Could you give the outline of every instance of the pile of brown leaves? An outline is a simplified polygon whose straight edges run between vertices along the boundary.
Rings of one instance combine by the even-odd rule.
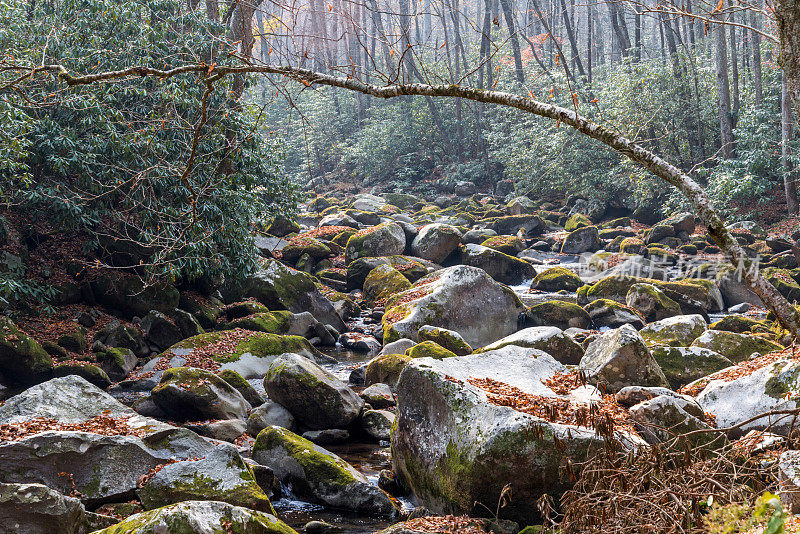
[[[221,363],[216,359],[223,359],[227,356],[233,355],[236,351],[236,347],[241,343],[262,334],[240,328],[237,328],[229,330],[221,331],[216,334],[220,337],[214,342],[194,349],[188,354],[180,356],[186,360],[185,367],[191,367],[203,369],[214,372],[219,370]],[[160,371],[166,370],[170,367],[169,362],[169,358],[165,358],[156,365],[155,370]]]
[[[113,417],[106,415],[99,415],[80,423],[66,423],[48,418],[36,418],[25,422],[0,424],[0,442],[9,442],[18,441],[46,431],[68,431],[85,432],[108,436],[134,436],[141,437],[147,434],[147,430],[142,428],[134,428],[129,425],[127,417]]]
[[[308,238],[310,237],[329,240],[342,232],[350,230],[354,230],[354,228],[347,226],[324,226],[310,231],[299,234],[296,238]]]
[[[456,516],[448,515],[446,516],[430,516],[414,519],[403,523],[407,530],[435,534],[486,534],[484,526],[487,520],[476,519],[465,516]]]

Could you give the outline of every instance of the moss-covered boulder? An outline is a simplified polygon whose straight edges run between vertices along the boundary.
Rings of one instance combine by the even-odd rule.
[[[482,246],[490,248],[509,255],[515,255],[525,249],[525,242],[517,236],[492,236],[480,243]]]
[[[368,274],[364,282],[363,293],[364,298],[369,302],[373,303],[377,301],[384,302],[393,295],[409,289],[412,285],[406,277],[388,264],[384,264],[376,267]]]
[[[682,314],[680,305],[670,298],[659,288],[651,284],[642,283],[638,283],[631,286],[626,296],[626,305],[636,310],[648,321],[657,321]]]
[[[641,336],[632,326],[626,324],[616,329],[602,334],[592,341],[589,345],[579,367],[591,384],[605,385],[613,391],[617,391],[627,386],[649,386],[668,387],[669,384],[663,372],[653,357]]]
[[[695,347],[682,347],[663,346],[654,347],[651,351],[654,358],[664,373],[671,387],[675,390],[696,380],[733,365],[733,362],[726,357],[711,350]]]
[[[525,215],[514,215],[496,218],[489,226],[490,229],[495,231],[498,235],[515,235],[522,230],[526,236],[534,236],[539,235],[546,229],[546,225],[543,219],[537,215],[529,214]]]
[[[320,322],[330,325],[338,331],[344,331],[345,325],[330,301],[321,293],[316,284],[316,279],[310,275],[286,266],[277,261],[268,259],[263,262],[257,272],[249,276],[244,284],[243,291],[244,296],[253,297],[271,310],[287,310],[297,313],[308,311]]]
[[[88,345],[86,334],[86,329],[83,327],[78,327],[71,332],[60,335],[56,342],[59,346],[69,351],[77,353],[83,353],[86,349]]]
[[[78,375],[97,387],[105,389],[111,385],[111,380],[106,372],[96,365],[86,362],[77,362],[73,363],[65,363],[56,365],[53,370],[53,377],[63,377],[71,375]]]
[[[788,270],[771,267],[767,267],[761,271],[762,275],[785,297],[791,302],[800,302],[800,286]]]
[[[536,275],[536,271],[530,263],[510,255],[480,245],[468,244],[462,248],[461,260],[464,265],[480,268],[497,281],[506,284],[515,285],[531,279]]]
[[[643,327],[645,323],[644,318],[634,309],[609,299],[596,299],[583,307],[590,317],[594,327],[598,329],[605,327],[614,329],[623,325],[631,325],[638,329]]]
[[[441,263],[458,247],[463,233],[455,227],[447,224],[435,223],[423,226],[411,243],[411,250],[415,256],[437,263]]]
[[[37,383],[49,377],[53,369],[53,362],[50,356],[35,339],[29,336],[18,328],[11,320],[5,317],[0,317],[0,373],[5,379],[15,383],[26,385]]]
[[[420,342],[431,341],[459,356],[464,356],[472,353],[473,349],[457,332],[439,327],[424,325],[418,329],[418,339]]]
[[[379,265],[389,265],[405,276],[412,283],[429,273],[429,269],[428,265],[433,266],[433,264],[426,265],[419,258],[415,258],[408,256],[397,255],[388,257],[374,257],[360,258],[348,264],[346,274],[347,289],[350,291],[363,288],[364,282],[369,273]]]
[[[387,204],[403,209],[408,209],[421,202],[420,198],[414,195],[399,193],[385,193],[383,196]]]
[[[358,232],[349,238],[345,247],[345,260],[347,264],[358,258],[367,257],[399,255],[404,252],[406,245],[406,235],[401,225],[391,222],[367,228]]]
[[[174,286],[165,282],[147,285],[137,276],[113,273],[108,275],[98,277],[90,282],[92,293],[97,302],[120,312],[127,317],[142,317],[152,310],[169,313],[178,306],[180,299],[180,294]]]
[[[349,464],[336,455],[285,429],[277,426],[269,426],[258,434],[252,450],[253,459],[263,465],[270,467],[281,482],[291,487],[294,494],[299,497],[338,508],[372,515],[389,516],[395,513],[396,509],[389,496],[377,487],[369,483],[366,478]]]
[[[476,351],[478,353],[497,350],[510,345],[519,347],[537,349],[550,355],[560,363],[568,365],[578,365],[584,355],[584,349],[571,338],[565,335],[559,328],[544,326],[527,328],[501,339]]]
[[[580,306],[574,303],[557,300],[549,300],[533,306],[526,312],[526,325],[533,326],[553,326],[565,331],[568,328],[576,328],[589,329],[592,323],[591,318],[587,311]]]
[[[539,402],[546,404],[545,398],[559,399],[543,382],[565,368],[550,356],[537,350],[518,347],[505,347],[500,350],[441,360],[425,359],[414,360],[407,365],[397,386],[397,419],[391,437],[392,464],[399,481],[411,490],[420,505],[440,514],[485,514],[482,503],[499,501],[501,494],[512,495],[506,505],[498,510],[500,518],[530,525],[538,520],[538,513],[532,505],[544,492],[556,497],[571,486],[568,472],[562,468],[565,459],[578,463],[602,445],[602,440],[591,429],[557,423],[491,401],[482,385],[499,383],[520,390],[522,395],[536,395]]]
[[[626,254],[641,254],[644,248],[644,241],[638,238],[634,237],[625,237],[621,242],[619,248],[619,252]]]
[[[143,486],[137,490],[137,494],[145,508],[149,510],[178,502],[199,500],[224,502],[233,505],[261,511],[271,510],[269,498],[258,485],[251,470],[238,453],[234,447],[221,445],[205,457],[194,461],[177,462],[166,465],[149,478]]]
[[[751,332],[766,332],[769,330],[764,321],[760,321],[743,315],[734,314],[724,316],[722,319],[711,324],[708,328],[715,330],[721,330],[743,334]]]
[[[576,273],[568,269],[561,267],[553,267],[537,274],[534,278],[531,284],[531,289],[543,291],[554,292],[565,290],[571,292],[577,291],[577,289],[583,285],[583,282]]]
[[[183,365],[190,366],[195,365],[209,368],[232,369],[245,378],[262,378],[276,356],[289,352],[299,354],[315,361],[324,359],[324,356],[303,337],[291,335],[278,335],[239,329],[211,332],[185,339],[163,352],[160,356],[167,359],[173,367]],[[173,361],[180,364],[174,366]]]
[[[537,210],[537,203],[526,196],[519,196],[514,198],[506,205],[508,212],[512,215],[519,215],[535,213]]]
[[[748,360],[754,353],[764,354],[783,349],[783,346],[762,337],[717,330],[709,330],[694,340],[691,346],[708,349],[723,355],[736,363]]]
[[[290,263],[295,263],[302,255],[307,254],[314,260],[318,260],[332,256],[333,252],[330,247],[318,239],[308,236],[298,236],[290,240],[281,251],[281,255],[282,259]]]
[[[383,317],[384,342],[388,343],[403,338],[417,340],[418,329],[424,325],[437,326],[458,332],[467,343],[474,348],[483,346],[516,331],[519,315],[525,311],[525,307],[511,289],[495,281],[481,269],[464,265],[459,265],[435,272],[417,281],[410,289],[390,298],[386,305],[386,312]]]
[[[423,341],[408,349],[405,354],[408,357],[412,359],[421,358],[431,358],[439,360],[445,358],[458,356],[451,351],[446,349],[434,341]]]
[[[270,312],[269,308],[263,304],[255,300],[245,300],[245,301],[228,304],[222,308],[222,312],[228,320],[233,320],[252,315]]]
[[[286,310],[272,312],[261,312],[232,320],[224,325],[224,329],[233,329],[238,328],[248,330],[277,334],[288,334],[295,315],[291,312]]]
[[[113,526],[96,532],[95,534],[162,534],[227,533],[233,527],[236,534],[298,534],[293,529],[272,515],[221,502],[209,501],[186,501],[133,515]]]
[[[579,213],[575,213],[565,222],[564,228],[567,232],[571,232],[580,228],[585,227],[592,226],[591,220],[586,216]]]
[[[404,367],[412,358],[403,354],[396,354],[388,353],[386,354],[380,354],[368,362],[365,372],[365,384],[369,385],[382,383],[387,384],[394,388]]]
[[[94,354],[97,361],[101,366],[103,371],[114,381],[121,381],[128,377],[139,362],[133,351],[127,348],[118,348],[106,347],[102,350]]]
[[[666,296],[678,303],[684,313],[698,313],[714,309],[715,303],[712,296],[713,282],[708,280],[691,280],[671,281],[667,282],[654,279],[623,275],[613,275],[602,279],[589,287],[585,292],[585,297],[590,300],[600,298],[611,299],[623,304],[627,303],[627,293],[633,285],[640,283],[651,284],[664,292]]]
[[[264,403],[264,399],[248,381],[238,373],[231,369],[224,369],[218,373],[218,376],[238,391],[254,408]]]
[[[684,347],[690,346],[692,342],[706,332],[708,327],[703,317],[696,314],[694,315],[678,316],[672,317],[651,323],[641,329],[640,333],[649,347],[661,346]]]
[[[603,245],[596,226],[589,226],[576,229],[571,232],[565,237],[559,252],[566,254],[580,254],[586,252],[593,252],[599,250]]]
[[[298,223],[283,215],[276,215],[266,229],[266,232],[271,235],[278,237],[283,237],[296,232],[300,232],[301,229]]]
[[[151,398],[160,409],[175,419],[194,421],[208,419],[246,419],[247,413],[252,407],[236,389],[214,373],[202,369],[183,367],[178,367],[165,371],[158,386],[151,391]]]
[[[364,404],[363,400],[351,389],[332,374],[309,360],[296,354],[287,353],[280,356],[273,361],[264,379],[264,387],[270,399],[279,403],[289,410],[298,420],[311,429],[345,428],[357,418]]]

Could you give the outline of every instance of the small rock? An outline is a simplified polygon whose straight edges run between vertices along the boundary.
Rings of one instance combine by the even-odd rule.
[[[389,439],[391,431],[395,418],[394,414],[385,410],[366,410],[361,417],[362,428],[366,434],[378,441],[385,441]]]
[[[350,435],[349,431],[342,429],[328,429],[324,430],[307,431],[303,433],[302,437],[312,442],[322,445],[326,445],[343,443],[350,440]]]
[[[368,403],[377,409],[381,409],[394,406],[396,403],[394,396],[389,385],[381,383],[377,383],[370,386],[363,390],[360,396]]]

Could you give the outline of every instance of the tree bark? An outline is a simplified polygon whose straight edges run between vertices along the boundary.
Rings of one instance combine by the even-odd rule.
[[[730,87],[728,75],[728,63],[725,24],[717,24],[715,29],[716,55],[715,60],[718,91],[718,109],[721,139],[721,151],[723,159],[730,159],[735,157],[735,144],[733,136],[733,127],[731,109],[731,102]]]
[[[779,59],[785,78],[788,92],[793,104],[796,117],[800,115],[800,0],[778,0],[774,5],[780,45]]]
[[[787,205],[787,214],[794,215],[798,213],[798,207],[797,186],[790,160],[791,151],[790,146],[790,142],[793,136],[793,121],[790,97],[787,89],[787,85],[784,78],[781,85],[781,160],[783,175],[784,188]]]
[[[751,35],[752,53],[752,73],[754,86],[755,104],[758,107],[762,106],[763,100],[762,66],[761,51],[761,36],[758,32],[760,25],[759,14],[752,12],[750,14]]]
[[[515,73],[518,83],[524,84],[524,76],[519,41],[517,33],[515,30],[514,18],[511,4],[511,0],[499,0],[503,11],[511,42],[515,65]]]

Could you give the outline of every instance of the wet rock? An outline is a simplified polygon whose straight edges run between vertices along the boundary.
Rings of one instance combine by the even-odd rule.
[[[590,383],[607,385],[612,391],[617,391],[626,386],[635,385],[668,387],[669,383],[648,349],[643,339],[635,329],[629,325],[624,325],[618,329],[602,334],[589,344],[579,367],[581,371],[585,372]]]
[[[304,527],[304,534],[340,534],[346,532],[341,528],[322,521],[309,521]]]
[[[151,398],[160,409],[178,420],[231,419],[246,419],[247,413],[252,407],[236,389],[218,376],[208,371],[194,368],[178,367],[165,371],[158,386],[151,391]]]
[[[640,335],[642,336],[649,347],[661,346],[684,347],[688,347],[696,339],[705,333],[708,328],[704,318],[701,315],[696,314],[692,315],[685,315],[672,317],[651,323],[640,330]]]
[[[290,486],[295,495],[338,508],[373,515],[387,516],[395,514],[395,508],[387,494],[367,481],[364,476],[341,458],[303,438],[279,427],[271,426],[260,432],[253,447],[252,453],[254,460],[273,469],[276,475],[281,482]]]
[[[481,269],[494,279],[504,284],[515,285],[534,277],[536,273],[532,265],[525,261],[515,257],[481,245],[470,244],[463,246],[461,260],[463,264]]]
[[[434,223],[422,227],[417,235],[411,244],[411,249],[414,255],[433,262],[441,264],[458,246],[461,240],[462,234],[457,228],[446,224]]]
[[[233,523],[242,534],[296,534],[296,532],[274,516],[221,502],[207,501],[186,501],[131,516],[114,526],[97,532],[94,534],[152,534],[164,532],[210,533],[215,532],[225,532]]]
[[[270,398],[284,406],[301,422],[311,429],[344,428],[358,417],[364,402],[356,393],[332,374],[307,359],[295,354],[287,353],[275,359],[264,378],[264,387]]]
[[[348,332],[340,335],[338,342],[345,348],[357,352],[373,354],[377,354],[381,348],[381,344],[372,336],[371,336],[357,332]]]
[[[482,270],[474,267],[460,265],[438,271],[420,280],[409,290],[389,299],[383,319],[384,341],[391,342],[405,337],[416,341],[419,328],[424,325],[438,326],[458,332],[472,348],[484,346],[517,330],[518,317],[526,309],[511,289],[495,281]]]
[[[565,335],[563,331],[555,327],[530,327],[512,334],[480,349],[476,352],[494,351],[510,345],[520,347],[537,349],[547,353],[560,363],[567,365],[578,365],[585,354],[583,348],[571,338]]]
[[[295,418],[290,411],[276,402],[271,401],[267,401],[251,411],[246,423],[248,433],[253,436],[257,436],[260,431],[269,426],[279,426],[294,431],[297,425]]]
[[[376,440],[381,441],[389,440],[392,426],[395,420],[395,415],[391,412],[384,410],[365,410],[361,416],[361,428],[367,435]]]
[[[304,432],[302,435],[303,438],[320,445],[329,445],[345,443],[351,439],[350,433],[348,430],[340,429],[327,429],[323,430],[315,430]]]

